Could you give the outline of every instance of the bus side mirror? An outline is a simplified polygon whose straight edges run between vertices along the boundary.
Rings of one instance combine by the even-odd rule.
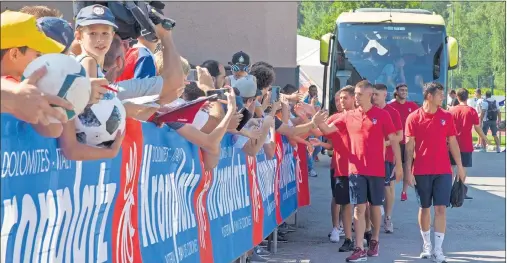
[[[332,37],[333,39],[333,35],[332,33],[328,33],[328,34],[323,35],[320,40],[320,63],[325,66],[328,66],[329,64],[330,50],[330,44]]]
[[[459,48],[458,43],[456,39],[450,36],[448,36],[447,43],[448,56],[449,66],[449,70],[452,70],[457,68],[458,67],[459,57]]]

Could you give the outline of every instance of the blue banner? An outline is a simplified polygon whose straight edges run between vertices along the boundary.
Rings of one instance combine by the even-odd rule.
[[[1,154],[2,158],[0,222],[1,228],[1,262],[37,262],[41,261],[74,262],[119,262],[123,263],[142,262],[230,262],[252,248],[273,231],[277,224],[276,212],[277,208],[284,219],[297,210],[297,195],[293,151],[287,140],[283,139],[283,158],[268,160],[262,151],[255,157],[248,157],[239,149],[233,147],[231,134],[222,139],[219,164],[211,171],[204,171],[201,150],[168,127],[158,128],[150,123],[127,120],[127,133],[123,142],[121,151],[115,159],[92,161],[67,161],[56,140],[41,137],[27,124],[16,119],[12,115],[2,114]],[[278,208],[274,189],[279,189],[280,204]],[[275,179],[279,165],[280,172],[277,186]],[[257,235],[254,229],[262,229]]]

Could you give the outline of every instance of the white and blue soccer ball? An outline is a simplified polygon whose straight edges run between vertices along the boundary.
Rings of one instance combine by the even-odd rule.
[[[46,54],[36,59],[29,64],[23,73],[23,79],[27,78],[36,70],[44,66],[47,68],[47,73],[37,81],[36,85],[43,93],[51,95],[56,95],[69,101],[74,106],[74,110],[67,110],[60,107],[58,109],[66,114],[69,120],[73,119],[84,110],[89,101],[91,92],[91,83],[89,78],[87,77],[86,72],[82,65],[73,58],[63,54]],[[60,123],[57,119],[51,118],[48,120],[52,123]]]
[[[126,123],[126,112],[122,103],[113,92],[107,92],[97,104],[94,104],[85,108],[84,112],[79,115],[75,120],[76,133],[77,139],[80,143],[86,144],[91,146],[104,147],[110,147],[114,141],[118,131],[124,131]]]

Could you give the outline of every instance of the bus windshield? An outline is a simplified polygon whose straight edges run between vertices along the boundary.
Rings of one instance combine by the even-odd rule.
[[[368,79],[372,84],[382,83],[388,87],[388,100],[392,99],[396,84],[405,83],[409,86],[409,100],[422,104],[423,82],[439,81],[445,88],[447,72],[447,51],[445,43],[445,26],[384,23],[374,24],[341,23],[337,29],[337,39],[335,43],[334,62],[335,81],[334,85],[335,91],[345,85],[354,85],[362,79]],[[346,83],[340,84],[339,74],[343,76],[340,72],[349,71],[351,74]]]

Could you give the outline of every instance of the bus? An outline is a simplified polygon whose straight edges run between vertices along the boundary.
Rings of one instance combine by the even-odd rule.
[[[333,101],[334,95],[338,90],[347,85],[354,85],[365,79],[373,84],[382,83],[388,87],[388,101],[392,99],[397,84],[406,83],[409,89],[409,99],[421,105],[423,100],[423,83],[437,81],[443,85],[447,95],[447,81],[448,71],[457,68],[459,52],[456,39],[446,34],[445,20],[441,16],[426,10],[416,9],[361,8],[347,12],[341,13],[336,21],[336,26],[333,33],[328,33],[321,37],[320,44],[320,62],[324,67],[323,101],[332,114],[336,109]]]

